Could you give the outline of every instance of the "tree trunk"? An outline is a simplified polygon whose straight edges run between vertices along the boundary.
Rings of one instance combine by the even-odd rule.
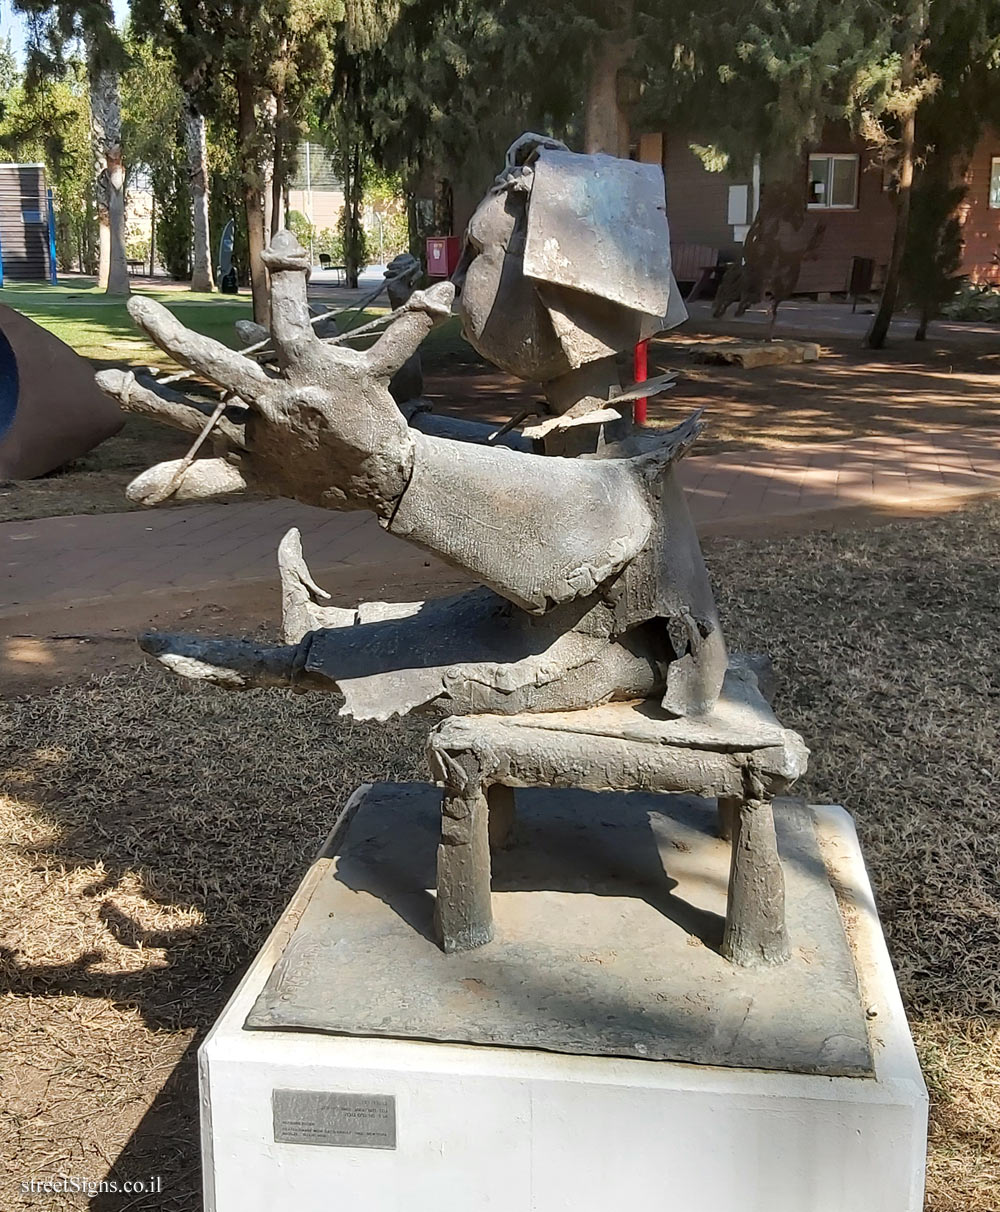
[[[106,169],[100,166],[95,184],[97,218],[98,224],[97,271],[97,284],[99,288],[106,289],[109,282],[111,243],[107,175]]]
[[[903,118],[900,142],[900,162],[893,243],[879,307],[866,338],[866,345],[874,350],[884,347],[899,291],[901,265],[907,237],[912,191],[914,162],[916,102],[912,100]],[[918,53],[915,39],[909,45],[904,55],[900,78],[902,90],[912,89],[915,79]]]
[[[603,34],[595,44],[586,100],[584,147],[587,154],[603,152],[610,155],[627,158],[630,150],[630,130],[628,117],[621,103],[618,75],[634,55],[635,44],[632,38],[633,0],[625,0],[621,7],[620,22],[616,28]]]
[[[125,295],[129,294],[125,222],[125,178],[121,141],[121,116],[118,73],[103,62],[96,36],[87,40],[88,72],[92,130],[96,158],[100,167],[99,180],[103,180],[104,190],[98,187],[98,209],[101,228],[100,235],[99,285],[104,286],[108,294]]]
[[[445,236],[454,235],[454,212],[453,189],[450,181],[446,178],[440,178],[435,185],[435,195],[434,204],[435,216],[434,221],[436,234]]]
[[[275,99],[274,122],[274,155],[271,181],[270,234],[272,238],[285,225],[284,216],[284,207],[285,185],[287,179],[284,144],[285,101],[283,94],[276,94]]]
[[[125,173],[119,141],[108,156],[109,174],[109,199],[110,259],[107,293],[114,295],[128,295],[130,291],[127,259],[125,205]]]
[[[921,306],[919,322],[914,337],[915,341],[925,341],[929,323],[932,317],[930,307],[926,304]]]
[[[185,136],[192,215],[192,233],[191,256],[192,262],[191,291],[210,292],[214,290],[209,228],[209,180],[207,160],[206,127],[204,116],[199,112],[190,96],[185,97]]]
[[[95,247],[95,230],[97,190],[92,195],[89,191],[86,198],[84,223],[81,235],[81,257],[80,268],[83,273],[94,274],[98,271],[98,262],[97,251]]]
[[[247,223],[249,266],[254,322],[269,327],[269,293],[266,270],[262,258],[265,245],[264,202],[261,173],[259,164],[258,129],[252,81],[246,73],[240,73],[237,77],[238,117],[238,137],[244,166],[242,175],[243,181],[244,205]]]
[[[349,148],[344,158],[345,171],[344,176],[345,205],[344,240],[345,274],[349,288],[357,288],[362,250],[361,205],[363,190],[361,152],[360,143],[353,143]]]
[[[419,230],[416,204],[415,187],[414,182],[408,181],[405,194],[407,223],[408,245],[410,253],[421,261],[425,252],[423,239]]]

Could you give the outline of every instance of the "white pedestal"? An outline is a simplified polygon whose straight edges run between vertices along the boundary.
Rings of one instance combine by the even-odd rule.
[[[840,807],[815,808],[825,860],[844,896],[863,1002],[876,1013],[871,1022],[876,1078],[831,1077],[421,1041],[243,1029],[243,1024],[331,860],[316,862],[200,1051],[206,1209],[210,1212],[328,1212],[332,1208],[363,1212],[603,1212],[660,1209],[668,1212],[918,1212],[922,1206],[927,1100],[851,818]],[[299,1126],[280,1113],[279,1136],[314,1135],[331,1143],[277,1143],[272,1096],[277,1091],[347,1094],[347,1112],[327,1121],[307,1097]]]

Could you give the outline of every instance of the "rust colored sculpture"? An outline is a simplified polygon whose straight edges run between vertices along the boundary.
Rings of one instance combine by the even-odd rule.
[[[121,429],[124,420],[118,407],[95,386],[91,367],[63,342],[12,308],[0,304],[0,479],[28,479],[44,475],[79,457]]]

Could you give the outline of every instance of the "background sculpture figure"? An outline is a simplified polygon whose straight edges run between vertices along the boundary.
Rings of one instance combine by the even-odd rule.
[[[742,259],[728,268],[718,288],[711,313],[718,319],[735,303],[735,316],[741,316],[752,306],[769,297],[770,315],[765,336],[766,341],[772,338],[779,307],[795,290],[803,262],[814,257],[825,235],[825,223],[817,223],[811,233],[803,233],[806,217],[800,182],[772,182],[765,191],[744,243]]]

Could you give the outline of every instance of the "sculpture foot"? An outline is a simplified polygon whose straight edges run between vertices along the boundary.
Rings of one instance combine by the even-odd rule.
[[[282,540],[278,549],[278,561],[282,593],[282,634],[287,644],[298,644],[307,633],[317,629],[353,626],[357,620],[356,610],[318,604],[320,599],[329,599],[330,594],[316,584],[304,559],[300,531],[291,527]]]

